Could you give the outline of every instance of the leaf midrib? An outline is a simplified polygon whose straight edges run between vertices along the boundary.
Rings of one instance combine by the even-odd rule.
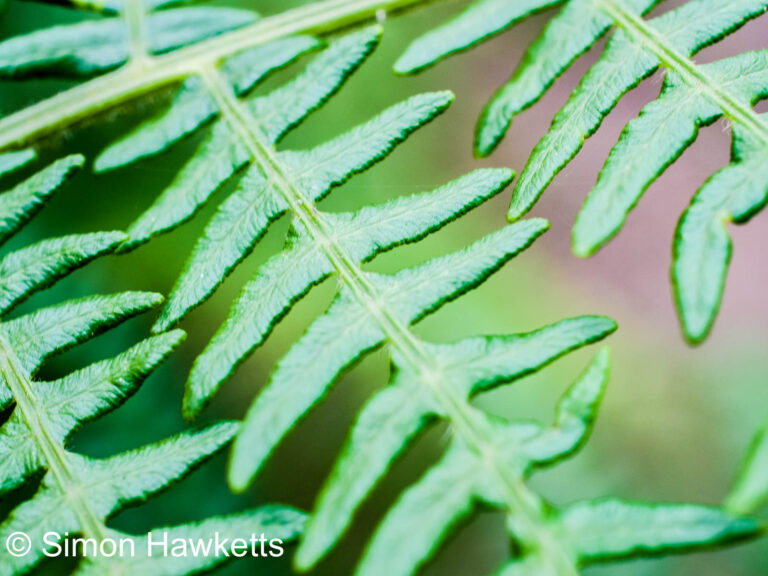
[[[375,318],[386,338],[442,406],[457,435],[479,455],[479,460],[486,465],[504,495],[508,512],[520,532],[519,537],[529,551],[551,566],[559,576],[576,576],[577,572],[569,553],[561,548],[545,528],[542,505],[538,497],[508,471],[495,451],[493,443],[474,419],[473,408],[450,388],[439,385],[443,378],[437,358],[426,350],[410,329],[381,301],[378,291],[332,233],[328,224],[311,200],[305,197],[284,169],[276,153],[265,139],[261,128],[241,103],[220,73],[214,67],[202,67],[198,71],[217,102],[223,118],[248,148],[254,161],[265,173],[265,177],[283,197],[292,212],[304,225],[311,240],[319,251],[327,257],[358,304]]]
[[[106,528],[102,520],[91,508],[88,502],[83,498],[75,475],[67,464],[64,450],[53,438],[53,434],[47,429],[46,416],[38,407],[32,384],[22,368],[22,364],[4,334],[0,333],[0,372],[16,403],[16,409],[21,411],[23,419],[44,456],[63,497],[78,519],[83,534],[99,541],[106,537]]]
[[[740,126],[768,146],[768,126],[751,107],[744,105],[703,69],[679,51],[661,34],[650,25],[643,18],[627,9],[619,0],[591,0],[596,7],[614,20],[615,24],[656,56],[664,67],[675,71],[689,86],[706,97],[721,109],[726,117]]]

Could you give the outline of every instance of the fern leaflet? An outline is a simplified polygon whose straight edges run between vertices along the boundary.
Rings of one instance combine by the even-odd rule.
[[[41,309],[0,323],[0,410],[13,406],[10,416],[0,428],[0,495],[27,484],[36,474],[44,473],[40,487],[32,498],[20,504],[0,526],[0,538],[6,543],[15,533],[23,532],[33,544],[27,555],[4,554],[0,574],[14,575],[26,572],[43,559],[54,544],[44,540],[45,533],[79,533],[95,542],[128,537],[106,527],[105,519],[131,503],[142,501],[188,474],[195,466],[220,450],[238,429],[235,423],[225,422],[181,434],[153,445],[101,460],[75,454],[64,448],[68,439],[81,425],[119,407],[184,338],[184,332],[174,331],[145,340],[113,359],[102,361],[51,382],[35,382],[32,378],[46,359],[161,303],[161,296],[149,293],[129,292],[114,295],[89,297]],[[23,300],[98,256],[113,251],[127,236],[119,231],[54,238],[10,253],[0,260],[0,314],[5,315]],[[24,225],[84,159],[73,155],[49,166],[0,196],[0,238],[5,241]],[[232,516],[209,519],[203,523],[172,528],[172,533],[205,535],[204,529],[230,530],[246,522],[266,529],[277,538],[291,539],[297,535],[305,519],[301,513],[285,508],[269,507]],[[143,574],[184,574],[209,568],[226,558],[206,557],[141,559],[143,547],[136,558],[130,556],[110,561],[107,569],[100,558],[87,558],[80,572],[135,574],[136,561],[143,562]],[[24,152],[0,156],[1,176],[33,162],[34,153]]]
[[[611,153],[573,228],[573,251],[580,256],[591,255],[616,234],[646,188],[695,140],[699,128],[723,117],[733,124],[732,164],[714,175],[697,193],[679,223],[674,246],[672,273],[676,301],[685,337],[694,344],[708,335],[720,306],[732,246],[724,225],[729,222],[745,223],[765,205],[768,192],[764,184],[768,124],[751,107],[768,94],[764,51],[750,52],[712,64],[696,65],[689,57],[767,11],[768,5],[764,0],[694,0],[646,22],[640,17],[658,3],[653,0],[570,0],[530,48],[509,82],[500,89],[485,109],[477,125],[476,150],[479,155],[489,154],[501,140],[514,116],[537,101],[561,72],[613,25],[618,27],[597,63],[588,71],[531,155],[517,183],[508,216],[513,221],[529,210],[558,172],[564,168],[623,95],[661,66],[668,71],[659,99],[645,107],[639,118],[629,123]],[[415,42],[396,65],[396,71],[413,72],[457,49],[483,39],[488,31],[477,26],[483,13],[495,13],[498,30],[551,3],[543,2],[519,5],[519,11],[487,1],[474,3],[465,13]],[[414,61],[414,53],[424,54],[426,61]]]

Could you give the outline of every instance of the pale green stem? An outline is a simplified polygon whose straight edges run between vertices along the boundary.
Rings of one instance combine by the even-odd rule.
[[[348,288],[357,302],[375,318],[388,341],[440,403],[454,431],[479,457],[490,473],[504,498],[508,514],[525,551],[538,556],[543,564],[550,566],[558,576],[575,576],[577,572],[570,554],[562,548],[546,527],[543,503],[519,478],[511,474],[495,450],[493,440],[478,419],[472,406],[451,388],[442,385],[445,376],[440,373],[438,361],[423,345],[407,325],[403,324],[382,300],[375,286],[370,283],[359,265],[334,238],[331,229],[322,214],[294,183],[281,164],[273,148],[266,140],[261,129],[238,99],[226,81],[214,67],[200,67],[199,73],[217,102],[224,119],[248,148],[254,161],[264,172],[266,178],[282,195],[295,217],[303,224],[312,240],[333,265],[340,279]]]
[[[147,49],[144,22],[145,22],[146,10],[144,0],[126,0],[124,15],[129,31],[131,46],[131,55],[129,65],[142,65],[149,56]]]
[[[0,376],[8,387],[16,403],[16,407],[48,464],[48,469],[53,476],[62,494],[66,497],[67,503],[77,518],[83,535],[101,541],[105,536],[106,528],[102,520],[91,508],[79,489],[76,477],[69,468],[67,464],[65,451],[48,430],[49,425],[44,410],[40,409],[32,383],[23,369],[20,361],[4,335],[0,332]]]
[[[0,120],[0,150],[29,143],[33,139],[50,133],[95,114],[182,80],[195,73],[202,66],[216,65],[226,58],[244,50],[288,36],[301,33],[321,34],[330,33],[375,17],[377,12],[398,10],[435,0],[323,0],[262,19],[244,27],[161,56],[144,58],[141,66],[126,66],[58,94]]]
[[[679,51],[641,17],[627,9],[619,0],[592,0],[595,6],[613,19],[616,24],[658,58],[664,67],[675,71],[685,82],[720,108],[726,117],[768,145],[768,124],[751,108],[737,99],[701,68]]]

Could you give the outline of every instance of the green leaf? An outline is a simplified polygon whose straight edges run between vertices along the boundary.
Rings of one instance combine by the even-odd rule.
[[[352,364],[364,353],[380,345],[387,337],[376,319],[381,309],[386,309],[395,322],[407,325],[438,309],[443,304],[480,283],[507,261],[529,246],[549,226],[544,220],[528,220],[487,236],[464,250],[436,259],[416,268],[405,270],[391,277],[368,274],[368,281],[376,291],[369,302],[360,301],[346,286],[342,286],[339,295],[325,315],[315,321],[305,334],[279,362],[269,382],[249,410],[234,446],[230,474],[230,484],[237,490],[244,489],[280,440],[310,408],[322,399],[341,371]]]
[[[487,336],[465,339],[455,344],[434,347],[434,353],[446,372],[452,374],[452,386],[464,396],[469,397],[495,388],[502,384],[511,382],[536,371],[551,362],[577,348],[601,340],[616,329],[616,323],[607,318],[598,316],[585,316],[562,321],[529,333],[498,336]]]
[[[527,0],[511,3],[506,0],[478,0],[471,4],[458,15],[447,22],[431,30],[410,44],[404,53],[394,65],[395,72],[401,74],[411,74],[433,65],[446,56],[470,48],[477,43],[481,42],[535,13],[560,3],[563,0]]]
[[[11,345],[25,370],[33,374],[46,358],[55,353],[59,353],[79,343],[95,337],[99,333],[131,317],[146,311],[158,305],[163,299],[161,295],[147,292],[126,292],[108,296],[93,296],[67,302],[63,304],[35,311],[19,318],[0,324],[0,329]]]
[[[47,431],[52,440],[63,445],[70,435],[83,423],[101,416],[118,407],[132,395],[141,383],[158,365],[164,361],[185,337],[182,331],[173,331],[144,341],[114,358],[94,364],[53,382],[40,382],[35,385],[41,392],[40,407],[45,413]],[[47,467],[45,456],[25,422],[19,410],[15,410],[0,430],[0,495],[20,485],[31,475]]]
[[[160,318],[153,328],[154,333],[161,332],[177,322],[193,308],[208,298],[235,266],[250,253],[269,225],[288,208],[286,201],[273,184],[267,182],[258,168],[254,167],[247,172],[232,195],[221,204],[197,243],[172,291],[167,305]]]
[[[695,140],[699,127],[711,123],[722,115],[722,110],[702,91],[685,83],[676,73],[669,71],[660,97],[643,108],[639,117],[628,124],[608,158],[595,187],[589,195],[573,228],[573,249],[578,256],[589,256],[618,232],[630,211],[653,180]],[[768,51],[744,54],[701,67],[705,72],[746,106],[764,91],[768,93]]]
[[[116,357],[93,364],[50,383],[38,383],[47,390],[42,402],[53,425],[60,431],[58,435],[63,443],[83,423],[98,417],[118,407],[133,393],[147,376],[160,364],[182,343],[186,336],[182,330],[175,330],[160,335],[147,338]]]
[[[315,201],[323,199],[332,186],[339,185],[355,174],[363,171],[384,158],[400,143],[415,131],[446,110],[454,98],[452,92],[445,91],[416,95],[387,109],[369,121],[324,144],[307,151],[298,152],[288,151],[280,153],[280,159],[306,197]]]
[[[605,117],[623,95],[658,67],[658,60],[635,43],[631,42],[623,31],[618,31],[609,41],[598,62],[592,66],[571,95],[563,108],[558,111],[546,135],[537,143],[516,185],[507,217],[510,222],[523,216],[535,203],[555,176],[580,150],[585,139],[596,131]]]
[[[187,475],[194,467],[220,450],[236,431],[236,424],[222,422],[196,432],[183,433],[162,442],[103,460],[95,460],[72,454],[62,454],[63,462],[73,476],[69,479],[81,492],[86,494],[91,513],[102,520],[129,504],[145,499]],[[44,534],[50,531],[78,533],[81,529],[79,518],[69,505],[72,495],[63,490],[56,479],[48,474],[34,497],[18,506],[0,526],[0,537],[4,543],[12,533],[22,532],[28,535],[33,543],[42,543]],[[44,551],[51,547],[33,546],[28,554],[20,557],[10,556],[0,563],[0,574],[9,575],[28,570],[43,558]]]
[[[170,550],[179,540],[196,543],[201,541],[205,547],[211,541],[210,549],[215,545],[212,535],[218,534],[221,541],[234,546],[236,540],[245,540],[247,547],[247,556],[251,555],[253,549],[249,539],[253,535],[257,536],[255,550],[261,555],[261,544],[258,539],[263,535],[267,538],[265,557],[274,551],[268,543],[275,538],[282,544],[295,539],[301,532],[306,516],[301,512],[287,507],[275,506],[266,506],[238,513],[208,518],[196,523],[152,529],[154,543],[167,538]],[[177,556],[161,554],[162,548],[157,546],[152,557],[147,556],[148,536],[129,538],[133,541],[136,554],[106,559],[101,557],[87,560],[75,574],[79,576],[99,576],[106,573],[116,576],[123,575],[162,576],[203,572],[223,565],[233,557],[219,554],[188,554]],[[128,536],[119,532],[109,536],[117,541]]]
[[[241,95],[246,93],[272,73],[287,66],[306,53],[321,48],[322,44],[319,40],[311,36],[298,35],[285,38],[247,50],[224,61],[222,71],[232,86],[236,94]]]
[[[613,499],[576,503],[565,510],[559,520],[565,535],[584,562],[594,562],[608,559],[612,560],[640,555],[659,554],[677,550],[690,550],[703,547],[711,547],[755,536],[762,529],[755,520],[735,518],[716,508],[685,504],[665,504],[651,505],[639,502],[630,502]]]
[[[686,337],[693,343],[701,342],[709,333],[720,308],[732,247],[726,227],[729,222],[744,223],[763,208],[768,200],[768,147],[764,143],[752,141],[746,134],[742,138],[738,129],[734,128],[732,163],[712,176],[697,193],[679,222],[673,247],[672,277],[679,314]]]
[[[407,489],[389,511],[374,535],[355,573],[360,575],[385,573],[392,576],[406,576],[414,573],[435,551],[444,538],[450,533],[451,529],[472,512],[476,486],[482,471],[475,458],[464,446],[452,445],[441,461],[431,468],[418,482]],[[403,528],[408,526],[408,537],[403,537]]]
[[[464,249],[443,257],[436,258],[420,266],[405,270],[391,277],[370,275],[380,294],[379,305],[385,305],[397,313],[398,317],[414,322],[433,312],[450,300],[479,285],[508,261],[527,248],[549,228],[549,223],[542,219],[529,219],[516,225],[506,227],[486,236]]]
[[[11,253],[0,260],[0,314],[5,313],[37,291],[50,285],[63,276],[104,254],[111,252],[126,236],[121,232],[106,232],[100,233],[68,236],[44,241]]]
[[[192,7],[173,10],[165,10],[146,16],[148,42],[151,53],[159,54],[171,51],[255,22],[259,18],[254,12],[247,10],[240,10],[231,8]]]
[[[229,442],[237,431],[239,425],[234,422],[219,422],[197,430],[185,431],[163,441],[101,460],[88,460],[85,469],[87,476],[82,478],[83,484],[93,490],[92,499],[98,506],[97,510],[105,517],[134,502],[143,500],[158,491],[167,488],[171,483],[184,477],[202,462],[216,454]]]
[[[597,417],[597,413],[608,383],[610,367],[610,355],[608,349],[605,348],[598,353],[590,364],[566,392],[557,404],[554,426],[544,430],[538,437],[527,439],[525,446],[526,457],[538,467],[548,466],[572,455],[584,445]]]
[[[423,427],[441,411],[439,407],[412,379],[402,378],[400,372],[393,374],[393,380],[388,387],[374,395],[359,414],[352,431],[318,499],[314,512],[310,517],[304,538],[295,558],[296,565],[302,570],[308,570],[334,546],[349,525],[356,510],[396,458]]]
[[[268,180],[258,166],[251,167],[241,181],[233,194],[223,202],[201,236],[172,292],[167,305],[153,331],[162,331],[177,322],[193,308],[208,298],[235,266],[250,253],[269,225],[290,207],[285,199],[293,188],[305,198],[316,200],[327,194],[331,187],[342,182],[355,173],[363,170],[387,154],[400,142],[419,127],[428,122],[447,107],[453,97],[448,93],[435,93],[416,96],[385,111],[372,120],[327,143],[307,152],[283,152],[277,155],[275,171]]]
[[[30,220],[42,207],[43,202],[65,182],[84,162],[84,158],[79,155],[73,155],[57,161],[24,181],[9,191],[0,194],[0,244],[4,243],[8,238]],[[19,162],[25,163],[31,159],[24,157],[20,160],[16,157]]]
[[[248,162],[249,155],[244,145],[234,138],[228,126],[219,122],[205,138],[192,158],[177,174],[172,182],[160,195],[153,205],[128,227],[130,239],[122,246],[123,250],[129,250],[149,241],[152,237],[172,229],[191,218],[198,209],[207,202],[211,195],[231,177],[234,173]]]
[[[180,89],[174,96],[167,110],[142,124],[106,148],[97,158],[94,163],[94,171],[102,172],[124,166],[137,160],[164,151],[183,137],[195,131],[218,112],[218,108],[199,78],[193,77],[186,80]]]
[[[14,172],[28,165],[35,160],[37,155],[34,149],[29,148],[23,150],[12,152],[8,152],[0,155],[0,177],[1,177]]]
[[[65,76],[89,76],[113,69],[125,63],[131,54],[130,37],[125,21],[121,18],[107,18],[51,27],[8,39],[0,43],[0,76],[8,78],[27,77],[41,73]],[[157,55],[254,22],[256,16],[250,11],[222,8],[184,8],[150,14],[146,16],[147,34],[150,50]]]
[[[129,55],[129,39],[124,22],[118,19],[87,21],[69,25],[62,25],[40,30],[21,36],[10,38],[0,43],[0,75],[9,78],[30,77],[40,73],[48,73],[66,76],[87,76],[112,69],[124,63]]]
[[[725,508],[731,513],[741,515],[753,513],[768,499],[768,424],[766,424],[758,432],[753,439],[746,456],[741,466],[735,485],[726,499]]]
[[[381,35],[381,28],[374,26],[345,35],[331,42],[327,48],[311,61],[304,71],[291,81],[265,96],[249,99],[248,108],[256,124],[260,125],[268,142],[277,142],[291,129],[295,127],[310,113],[327,101],[342,85],[348,76],[352,74],[377,46]]]
[[[290,248],[269,260],[245,287],[233,305],[226,321],[194,364],[185,391],[184,412],[188,419],[196,417],[210,398],[254,348],[264,341],[277,321],[313,286],[333,271],[332,266],[322,254],[320,248],[304,237],[294,239]],[[505,170],[478,170],[430,192],[397,199],[377,207],[366,207],[355,213],[326,215],[336,239],[355,260],[365,261],[400,244],[419,240],[502,190],[512,178],[512,172]]]
[[[565,69],[603,35],[613,23],[610,17],[601,11],[598,6],[587,0],[572,0],[567,2],[559,14],[550,20],[542,33],[527,50],[520,64],[509,81],[500,88],[485,107],[478,122],[475,137],[475,153],[482,156],[489,155],[502,139],[514,116],[530,106],[540,98]],[[633,0],[624,2],[641,13],[651,8],[659,0]]]
[[[271,258],[245,287],[231,308],[226,320],[202,353],[196,359],[189,377],[185,391],[183,410],[187,419],[196,418],[213,395],[251,351],[265,340],[274,326],[287,312],[310,288],[332,273],[333,269],[326,259],[319,257],[317,247],[305,241],[294,244],[290,249]]]

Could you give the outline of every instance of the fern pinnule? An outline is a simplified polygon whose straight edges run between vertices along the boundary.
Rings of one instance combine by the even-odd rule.
[[[745,515],[753,513],[768,501],[768,422],[757,431],[744,458],[735,482],[724,504],[725,508],[735,514]]]
[[[471,3],[460,13],[445,23],[437,26],[412,42],[394,65],[394,72],[401,74],[412,74],[434,65],[442,59],[452,54],[468,49],[481,42],[486,40],[534,13],[560,4],[563,0],[525,0],[511,3],[504,0],[478,0]]]

